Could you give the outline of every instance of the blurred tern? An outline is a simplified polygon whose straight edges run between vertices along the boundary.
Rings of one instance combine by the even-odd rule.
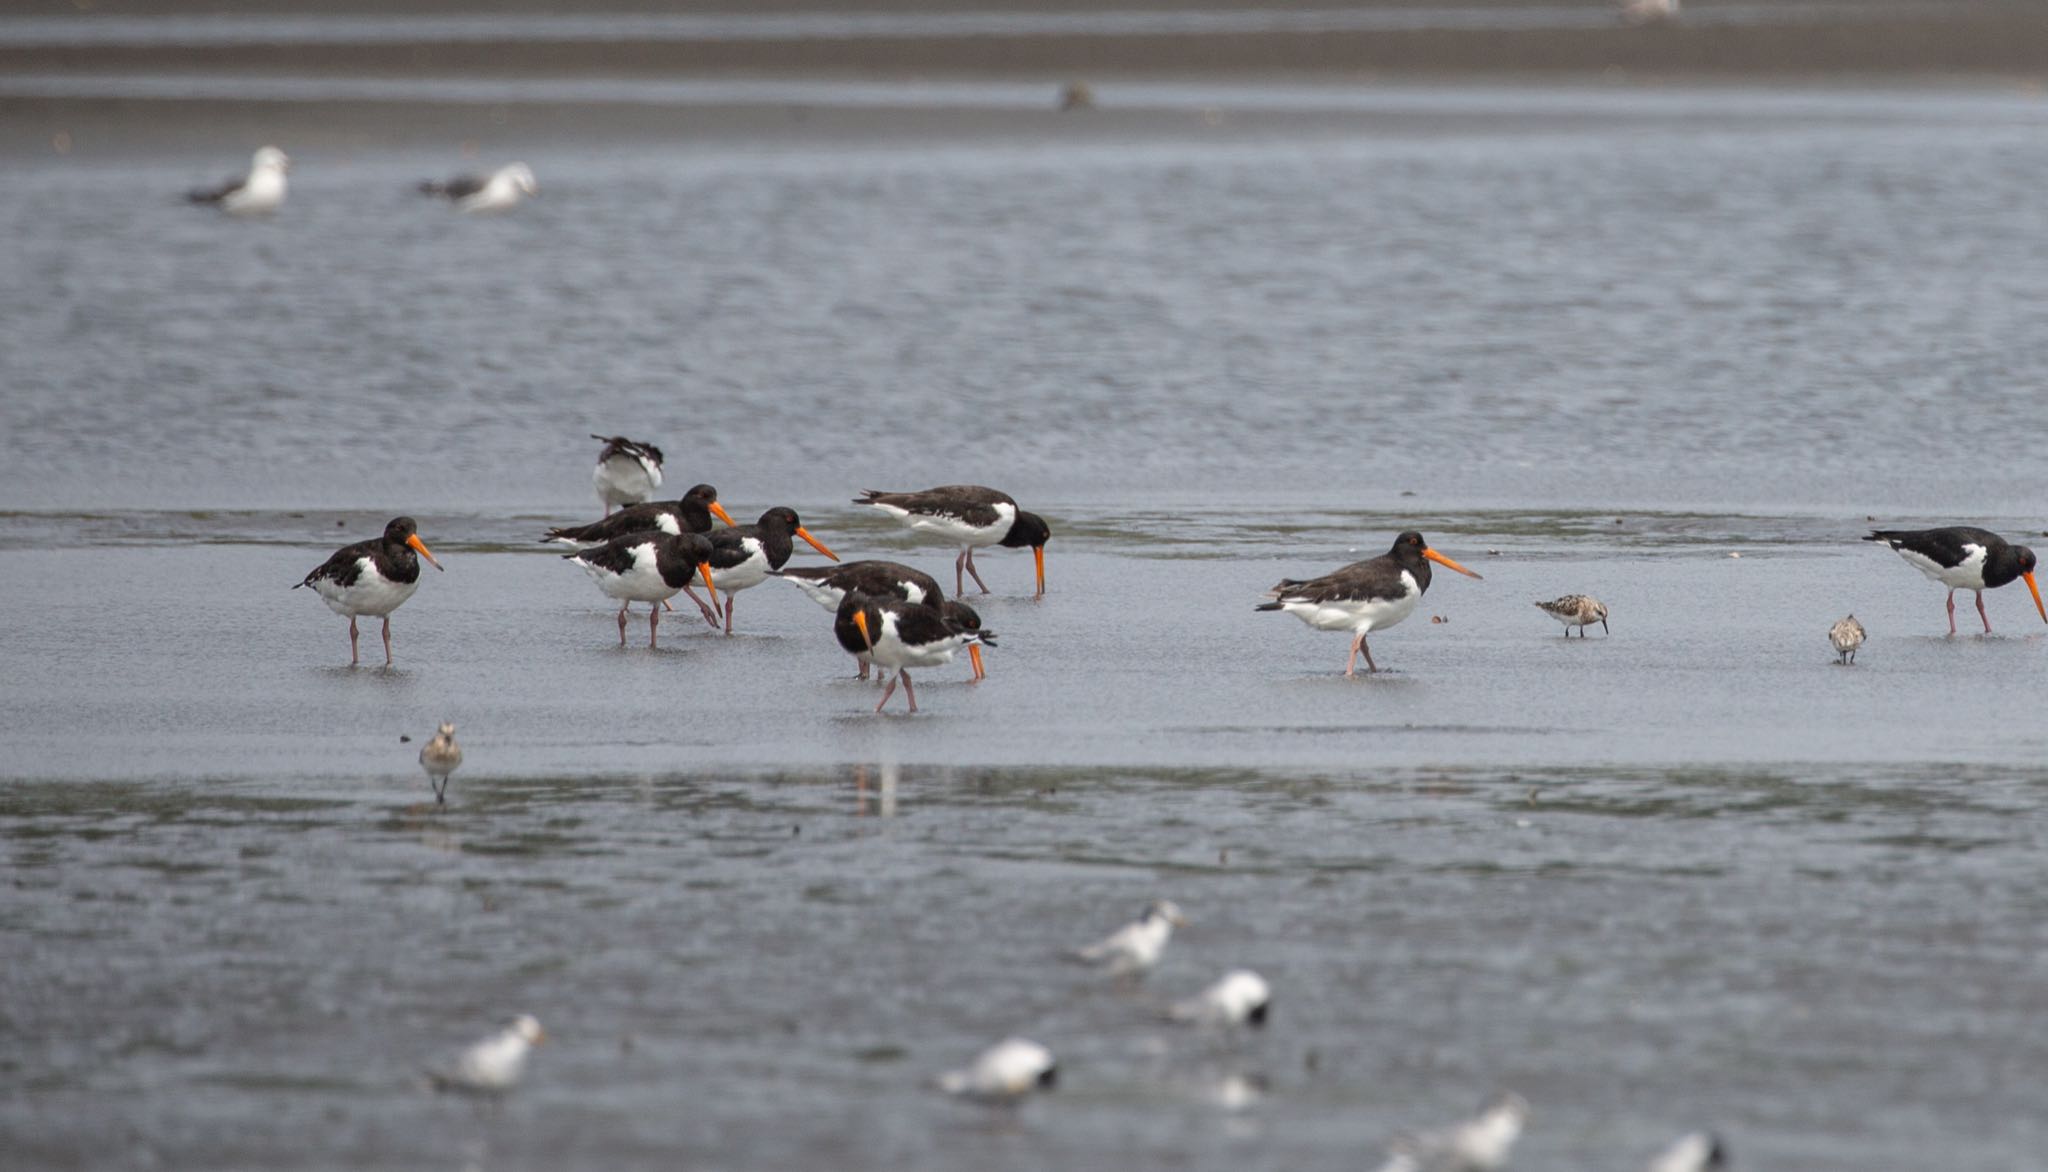
[[[945,1093],[989,1101],[1013,1100],[1039,1089],[1052,1089],[1057,1083],[1057,1063],[1047,1047],[1026,1039],[1011,1037],[986,1049],[968,1066],[939,1075],[934,1084]]]
[[[1707,1172],[1728,1167],[1730,1162],[1725,1143],[1716,1135],[1709,1132],[1696,1132],[1681,1137],[1647,1164],[1644,1172]]]
[[[1205,1026],[1235,1026],[1241,1023],[1263,1028],[1269,1020],[1270,990],[1267,981],[1251,970],[1240,969],[1230,971],[1199,993],[1174,1003],[1166,1013],[1170,1020],[1186,1024]]]
[[[1121,978],[1141,976],[1155,966],[1161,957],[1175,927],[1186,927],[1186,921],[1180,909],[1172,901],[1157,900],[1147,906],[1136,920],[1120,928],[1100,941],[1076,950],[1072,955],[1079,960],[1102,967],[1113,976]]]
[[[523,1075],[531,1049],[545,1041],[545,1034],[539,1022],[531,1015],[520,1015],[508,1021],[496,1031],[461,1051],[449,1065],[429,1070],[428,1076],[436,1089],[485,1094],[503,1093],[516,1085]]]
[[[1388,1144],[1389,1157],[1379,1172],[1493,1172],[1504,1165],[1530,1114],[1528,1102],[1510,1091],[1490,1098],[1478,1115],[1436,1130],[1399,1136]]]
[[[419,183],[418,190],[423,194],[447,198],[455,209],[464,212],[491,212],[507,210],[519,204],[524,196],[538,195],[537,182],[531,169],[521,161],[500,168],[488,176],[464,175],[443,181],[430,180]]]

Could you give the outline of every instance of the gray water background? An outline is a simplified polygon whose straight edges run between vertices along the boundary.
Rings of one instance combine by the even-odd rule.
[[[8,257],[0,292],[0,820],[11,874],[0,921],[0,1140],[33,1167],[1360,1167],[1395,1130],[1449,1118],[1504,1085],[1537,1105],[1517,1169],[1631,1168],[1678,1130],[1722,1127],[1746,1168],[2028,1168],[2047,1138],[2032,1087],[2043,1053],[2041,625],[2018,586],[1989,597],[1998,637],[1945,639],[1940,590],[1859,536],[1870,518],[2036,532],[2045,102],[2019,91],[1102,86],[1150,112],[1106,130],[699,139],[538,142],[543,199],[499,220],[455,218],[405,190],[457,161],[411,149],[297,150],[292,201],[271,223],[230,222],[175,199],[240,162],[173,149],[0,168]],[[589,513],[589,430],[661,441],[677,488],[708,479],[740,517],[787,503],[843,555],[946,561],[845,502],[857,488],[996,482],[1054,521],[1047,597],[1029,600],[1025,556],[988,555],[991,679],[924,673],[919,717],[874,718],[819,609],[773,582],[745,595],[734,640],[673,620],[659,652],[617,647],[607,604],[533,536]],[[1372,555],[1411,525],[1487,580],[1441,575],[1415,618],[1373,641],[1383,677],[1342,680],[1344,640],[1250,608],[1269,583]],[[346,668],[344,624],[291,583],[403,510],[447,564],[396,617],[398,670]],[[528,1085],[496,1114],[417,1092],[416,1068],[516,1010],[550,1027]],[[942,1101],[921,1080],[1010,1031],[1039,1037],[1063,1057],[1063,1090],[1013,1117]],[[1057,957],[1163,894],[1195,919],[1144,991],[1115,992]],[[1169,1032],[1156,1007],[1237,963],[1261,969],[1278,990],[1274,1027],[1245,1039]],[[470,757],[436,812],[413,756],[436,720],[455,719]],[[1529,601],[1576,589],[1608,600],[1615,632],[1567,643]],[[1873,632],[1856,668],[1832,666],[1825,626],[1852,608]],[[1257,1073],[1270,1093],[1243,1112],[1209,1103],[1206,1079]]]

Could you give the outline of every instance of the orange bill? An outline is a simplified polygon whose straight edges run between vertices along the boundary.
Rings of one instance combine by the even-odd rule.
[[[1045,589],[1044,551],[1044,545],[1032,547],[1036,565],[1037,594],[1042,595]]]
[[[718,601],[710,564],[708,561],[697,564],[704,583],[710,595],[710,600],[714,605]]]
[[[445,570],[416,533],[406,538],[406,544],[424,557],[439,570]]]
[[[2037,586],[2034,574],[2026,571],[2022,576],[2029,588],[2037,607],[2037,611],[2041,612],[2044,621],[2048,621],[2048,608],[2044,608],[2040,592]]]
[[[811,535],[804,527],[798,526],[795,530],[795,535],[801,538],[823,555],[832,560],[836,561],[840,560],[837,555]]]
[[[866,612],[862,610],[855,610],[853,617],[854,622],[859,630],[868,649],[872,650],[874,646],[874,640],[867,621]]]
[[[1481,580],[1483,576],[1470,570],[1451,559],[1438,553],[1433,549],[1425,547],[1422,551],[1423,557],[1462,574]]]
[[[979,643],[970,643],[967,647],[974,673],[974,679],[979,680],[985,678],[986,673],[984,668]]]
[[[708,504],[709,511],[729,527],[738,527],[736,523],[720,503],[714,500]]]

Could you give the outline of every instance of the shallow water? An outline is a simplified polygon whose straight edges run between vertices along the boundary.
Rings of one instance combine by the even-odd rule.
[[[1512,90],[1407,92],[1441,131],[1131,140],[553,147],[532,160],[548,194],[512,218],[469,222],[414,203],[403,181],[447,166],[418,155],[302,152],[292,203],[272,224],[226,223],[171,200],[218,165],[178,155],[0,171],[17,279],[0,283],[1,838],[13,881],[0,910],[0,1141],[27,1166],[363,1167],[486,1166],[1323,1168],[1365,1165],[1390,1133],[1460,1115],[1493,1087],[1518,1088],[1537,1108],[1517,1169],[1633,1168],[1679,1130],[1722,1127],[1744,1168],[2028,1167],[2047,1139],[2028,1076],[2043,1067],[2042,623],[2018,587],[1989,595],[1996,636],[1945,639],[1940,590],[1861,536],[1868,521],[1963,520],[2030,533],[2038,158],[2022,145],[2048,109],[2021,97],[1663,92],[1643,110],[1591,90],[1525,111]],[[746,593],[732,640],[677,612],[654,653],[537,534],[588,514],[588,430],[643,432],[670,450],[672,483],[711,480],[737,516],[785,502],[842,555],[946,560],[845,503],[855,489],[987,479],[1052,518],[1048,595],[1030,600],[1028,556],[988,554],[990,679],[921,672],[919,715],[876,718],[819,608],[777,582]],[[1414,619],[1373,639],[1383,676],[1343,680],[1344,640],[1250,608],[1269,584],[1377,553],[1409,526],[1486,579],[1440,574]],[[446,564],[396,616],[397,669],[347,668],[345,624],[292,583],[402,509]],[[416,1090],[417,1067],[520,1009],[549,1026],[528,1084],[494,1115]],[[921,1082],[1007,1032],[1037,1036],[1063,1058],[1061,1091],[1012,1116],[944,1101]],[[1143,990],[1114,991],[1058,957],[1164,894],[1194,919]],[[1241,963],[1275,984],[1274,1025],[1246,1038],[1166,1030],[1158,1005]],[[455,720],[468,758],[436,811],[414,757],[436,720]],[[1571,641],[1529,603],[1574,590],[1607,600],[1614,632]],[[1834,666],[1826,625],[1852,609],[1872,632],[1857,666]],[[1221,1076],[1258,1076],[1268,1093],[1244,1111],[1210,1101]]]

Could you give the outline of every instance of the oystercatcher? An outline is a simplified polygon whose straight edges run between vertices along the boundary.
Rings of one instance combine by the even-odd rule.
[[[892,493],[866,489],[853,503],[873,506],[885,512],[913,531],[935,533],[962,547],[956,562],[956,596],[965,592],[962,571],[973,576],[983,593],[990,593],[973,564],[973,549],[993,545],[1032,549],[1036,565],[1036,597],[1044,594],[1044,548],[1051,531],[1042,517],[1019,509],[1013,497],[996,490],[974,485],[952,485],[915,492]]]
[[[609,518],[614,506],[636,504],[650,500],[663,481],[663,457],[659,448],[621,436],[604,437],[592,433],[591,438],[605,442],[594,469],[592,482]]]
[[[677,535],[685,533],[709,533],[713,528],[711,519],[714,514],[728,525],[735,523],[717,499],[717,489],[707,484],[694,486],[678,500],[630,505],[596,523],[551,529],[543,541],[586,549],[634,533],[657,531]],[[717,627],[717,614],[687,584],[682,590],[699,608],[708,624]],[[672,610],[672,606],[664,600],[663,606]]]
[[[514,162],[486,176],[470,174],[458,176],[444,181],[430,180],[421,182],[417,188],[422,194],[446,198],[456,210],[467,212],[491,212],[507,210],[517,205],[524,196],[538,195],[536,179],[531,169],[522,162]],[[644,495],[634,499],[646,500]]]
[[[625,632],[630,604],[635,601],[650,602],[650,648],[655,648],[661,603],[687,587],[693,574],[701,574],[715,605],[717,596],[711,564],[713,546],[709,538],[699,532],[674,535],[658,531],[645,531],[614,539],[602,545],[563,556],[582,565],[603,593],[622,602],[617,618],[621,646],[625,646]]]
[[[241,215],[267,214],[275,211],[284,201],[287,191],[286,175],[290,167],[290,160],[283,151],[273,146],[264,146],[254,153],[250,169],[246,176],[228,180],[218,187],[188,191],[188,198],[192,203],[211,204],[230,214]]]
[[[401,516],[390,521],[381,537],[342,547],[294,587],[311,586],[334,612],[350,617],[351,667],[359,664],[357,615],[381,616],[387,668],[393,662],[389,615],[416,591],[419,581],[418,555],[423,556],[439,570],[444,569],[418,537],[415,520]]]
[[[938,607],[872,597],[855,590],[847,592],[835,613],[834,635],[844,649],[881,667],[896,669],[874,711],[881,712],[900,681],[905,689],[910,713],[917,710],[909,668],[935,667],[949,662],[961,647],[980,643],[996,647],[994,631],[966,629]]]
[[[1854,615],[1850,614],[1832,625],[1828,633],[1829,640],[1843,664],[1853,664],[1856,652],[1865,640],[1866,634],[1864,628]]]
[[[1573,627],[1579,628],[1581,636],[1585,636],[1585,628],[1596,621],[1603,626],[1603,632],[1612,634],[1607,625],[1607,609],[1604,604],[1590,596],[1578,594],[1570,594],[1551,601],[1538,601],[1533,604],[1563,624],[1565,637],[1569,637]]]
[[[1983,604],[1982,592],[2020,579],[2026,582],[2044,622],[2048,622],[2048,608],[2044,608],[2035,578],[2036,556],[2028,547],[2010,545],[1998,535],[1977,527],[1955,526],[1916,531],[1873,530],[1864,540],[1884,542],[1922,573],[1949,588],[1947,603],[1950,636],[1956,635],[1953,594],[1958,589],[1971,589],[1976,595],[1976,604],[1987,635],[1992,628]]]
[[[428,775],[439,804],[445,804],[445,789],[449,776],[462,763],[463,753],[455,738],[455,724],[443,721],[438,727],[437,732],[421,750],[419,756],[420,763]]]
[[[967,630],[980,630],[980,615],[966,604],[946,599],[935,578],[899,562],[866,560],[819,567],[788,567],[775,571],[771,575],[793,583],[827,611],[835,611],[849,589],[882,598],[898,597],[908,602],[939,606],[945,615]],[[976,680],[985,678],[986,674],[978,644],[969,644],[968,651]],[[868,678],[869,661],[860,658],[858,679]]]
[[[1260,611],[1287,611],[1316,629],[1355,631],[1345,675],[1355,676],[1355,660],[1363,650],[1371,673],[1378,671],[1365,641],[1368,633],[1395,625],[1412,613],[1431,581],[1430,561],[1477,579],[1483,577],[1431,549],[1418,531],[1400,533],[1388,554],[1346,566],[1325,576],[1309,580],[1284,579],[1269,592],[1270,600],[1254,608]]]
[[[771,571],[779,569],[787,562],[793,551],[792,537],[799,537],[823,555],[835,561],[839,558],[804,528],[796,512],[785,506],[776,506],[764,512],[756,524],[714,531],[710,536],[713,543],[711,559],[714,582],[728,594],[724,605],[726,635],[732,634],[736,593],[762,583]]]

